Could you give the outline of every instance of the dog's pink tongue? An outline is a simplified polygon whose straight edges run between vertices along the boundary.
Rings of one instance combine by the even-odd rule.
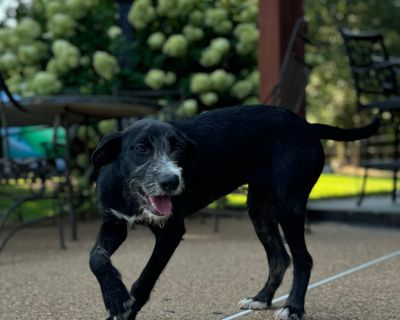
[[[149,196],[149,201],[150,199],[151,204],[157,211],[159,213],[162,215],[168,215],[172,213],[172,206],[171,197],[167,195],[163,195],[165,196]]]

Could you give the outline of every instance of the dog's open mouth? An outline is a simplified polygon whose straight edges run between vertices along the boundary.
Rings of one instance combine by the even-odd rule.
[[[146,201],[150,208],[152,213],[158,215],[163,216],[167,216],[171,214],[172,212],[172,203],[171,196],[166,194],[162,195],[150,195],[145,192],[141,187],[138,187],[138,192],[145,201]]]

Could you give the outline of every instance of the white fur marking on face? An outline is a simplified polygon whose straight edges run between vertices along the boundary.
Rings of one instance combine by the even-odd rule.
[[[168,175],[168,174],[177,175],[179,178],[179,185],[177,189],[172,193],[175,195],[180,194],[184,188],[184,183],[182,177],[182,168],[178,166],[165,155],[161,157],[161,158],[158,166],[160,171],[161,172]]]
[[[267,309],[268,307],[266,302],[263,302],[255,300],[251,298],[246,298],[239,301],[238,305],[238,309],[241,310],[241,309],[248,310],[260,310]]]

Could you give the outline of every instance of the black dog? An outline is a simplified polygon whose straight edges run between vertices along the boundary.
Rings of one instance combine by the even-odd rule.
[[[103,220],[97,241],[90,254],[90,266],[99,281],[106,307],[110,315],[109,319],[135,319],[136,315],[149,298],[153,286],[180,242],[185,231],[184,217],[197,211],[220,197],[229,193],[245,183],[249,184],[248,203],[249,213],[257,234],[268,255],[269,277],[264,287],[252,298],[243,299],[238,306],[245,309],[263,309],[269,306],[290,262],[278,229],[280,223],[290,249],[294,266],[293,285],[285,305],[276,315],[277,320],[300,319],[304,313],[304,300],[312,266],[312,259],[307,250],[304,237],[304,224],[306,205],[309,193],[320,175],[324,164],[324,155],[320,139],[348,141],[366,138],[374,134],[380,125],[378,120],[363,128],[344,129],[318,124],[310,124],[298,116],[282,108],[267,106],[240,106],[207,112],[185,121],[169,124],[152,120],[139,120],[125,130],[104,137],[94,151],[92,159],[96,168],[100,169],[97,185],[98,204]],[[147,224],[155,235],[156,241],[154,250],[145,268],[129,292],[121,281],[119,272],[113,267],[110,257],[127,237],[127,222]]]

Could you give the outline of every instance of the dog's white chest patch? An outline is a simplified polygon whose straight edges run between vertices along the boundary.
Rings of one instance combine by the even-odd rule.
[[[110,212],[119,219],[124,220],[126,220],[130,225],[134,224],[135,220],[136,220],[136,216],[134,215],[132,216],[128,216],[118,211],[111,208],[110,207]]]

